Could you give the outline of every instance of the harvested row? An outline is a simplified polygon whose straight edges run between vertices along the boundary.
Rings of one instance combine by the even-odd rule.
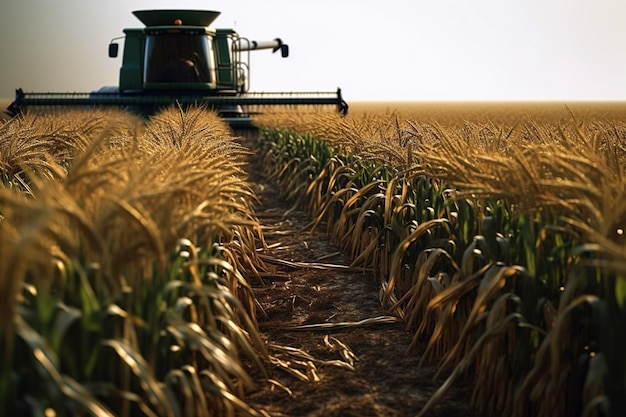
[[[271,116],[262,121],[262,147],[268,174],[282,185],[284,195],[295,200],[315,218],[313,227],[326,227],[327,233],[352,256],[353,265],[373,270],[380,280],[384,306],[403,319],[413,335],[412,354],[421,347],[422,365],[435,363],[448,379],[420,414],[425,416],[455,380],[472,377],[472,406],[482,415],[549,416],[617,416],[626,414],[626,339],[622,331],[626,325],[625,247],[626,205],[624,197],[626,125],[618,121],[602,119],[535,121],[521,118],[504,124],[470,122],[446,127],[387,114],[341,117],[290,114]]]

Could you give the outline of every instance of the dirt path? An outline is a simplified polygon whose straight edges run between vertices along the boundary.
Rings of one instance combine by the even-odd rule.
[[[279,368],[270,368],[270,377],[277,382],[272,386],[262,386],[248,397],[250,404],[276,417],[315,416],[415,416],[442,381],[433,381],[434,368],[418,368],[420,349],[406,355],[411,336],[403,330],[403,325],[390,317],[378,319],[386,314],[380,306],[377,285],[370,274],[345,268],[351,262],[331,244],[323,233],[304,230],[310,219],[300,211],[294,210],[278,196],[275,185],[267,182],[253,158],[250,167],[251,181],[260,199],[257,214],[265,229],[265,237],[270,249],[261,253],[272,271],[264,277],[265,285],[257,285],[254,292],[268,317],[259,317],[260,327],[265,338],[273,344],[300,349],[310,355],[309,359],[288,351],[282,358],[317,382],[305,381]],[[467,389],[454,387],[431,416],[471,417],[468,407]],[[373,318],[384,321],[379,324],[323,328],[329,323],[356,322]],[[297,325],[324,324],[311,330],[293,329]],[[353,370],[346,365],[353,361]]]

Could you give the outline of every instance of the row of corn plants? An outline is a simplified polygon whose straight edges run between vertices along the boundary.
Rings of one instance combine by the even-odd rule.
[[[420,352],[422,364],[434,364],[445,381],[420,413],[426,416],[454,382],[464,380],[472,383],[471,405],[481,415],[544,416],[626,416],[626,264],[625,259],[626,191],[626,125],[616,121],[588,120],[579,124],[575,118],[550,122],[519,119],[505,125],[472,122],[454,126],[419,122],[386,114],[341,117],[289,113],[261,119],[261,149],[269,175],[282,185],[283,193],[312,214],[312,227],[325,227],[336,243],[352,255],[353,265],[372,270],[381,282],[381,303],[403,319],[414,337],[408,353]]]
[[[234,141],[225,124],[213,113],[201,108],[185,110],[169,108],[145,121],[120,111],[74,111],[56,115],[28,114],[5,121],[0,126],[0,406],[2,415],[61,416],[207,416],[262,415],[245,403],[245,391],[254,384],[249,373],[253,366],[263,373],[268,353],[257,329],[255,301],[248,281],[262,265],[254,250],[262,232],[250,206],[253,199],[242,167],[248,151]]]

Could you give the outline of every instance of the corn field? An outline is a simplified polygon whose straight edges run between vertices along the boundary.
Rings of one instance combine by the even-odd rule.
[[[574,110],[559,118],[544,115],[493,117],[466,115],[445,121],[437,117],[370,109],[343,117],[332,114],[284,112],[259,116],[257,146],[266,176],[279,185],[282,196],[310,214],[310,230],[323,230],[352,261],[351,267],[371,271],[376,278],[381,306],[390,314],[401,319],[412,340],[405,353],[420,357],[420,366],[434,366],[444,381],[418,415],[427,417],[454,383],[471,384],[471,407],[484,416],[626,416],[626,236],[626,124],[617,116],[577,115]],[[266,267],[259,253],[264,246],[263,226],[254,213],[255,192],[247,181],[246,157],[250,154],[216,114],[204,108],[169,108],[145,120],[123,111],[74,111],[58,114],[28,114],[0,122],[0,360],[0,400],[4,415],[219,416],[268,415],[246,403],[246,394],[256,383],[251,374],[267,375],[268,366],[299,374],[292,363],[277,359],[277,351],[299,353],[265,340],[260,330],[254,284]]]
[[[608,117],[577,119],[571,110],[565,118],[556,117],[509,119],[498,122],[467,120],[426,122],[392,113],[365,113],[346,118],[295,114],[267,115],[262,121],[262,147],[268,173],[283,185],[284,195],[292,197],[314,217],[313,228],[323,227],[336,243],[352,255],[353,266],[374,270],[381,284],[381,301],[389,311],[401,317],[414,339],[406,354],[420,354],[422,364],[434,364],[447,379],[418,415],[426,416],[454,382],[462,380],[472,386],[471,405],[480,415],[509,416],[620,416],[626,414],[626,308],[626,259],[624,229],[626,222],[626,147],[626,124]]]
[[[0,376],[0,393],[3,415],[192,416],[259,414],[242,400],[245,389],[253,383],[243,363],[264,368],[268,353],[257,331],[254,299],[248,279],[259,264],[254,243],[260,239],[258,224],[250,207],[251,196],[242,167],[245,149],[235,143],[228,129],[215,114],[199,109],[184,112],[170,108],[144,123],[130,114],[112,111],[71,112],[57,116],[29,115],[12,119],[0,127],[0,173],[3,186],[0,190],[0,285],[3,355]]]

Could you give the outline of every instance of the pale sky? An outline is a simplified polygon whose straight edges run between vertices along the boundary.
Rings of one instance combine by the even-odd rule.
[[[346,101],[389,100],[431,101],[436,100],[626,100],[626,0],[412,0],[221,0],[209,1],[187,0],[5,0],[0,6],[0,97],[12,98],[17,87],[30,91],[92,91],[102,86],[117,85],[122,56],[112,59],[106,55],[110,39],[123,35],[122,28],[143,26],[130,12],[141,9],[170,8],[208,9],[223,12],[211,27],[232,27],[250,40],[271,40],[279,36],[290,48],[290,57],[285,59],[267,50],[251,52],[251,91],[332,91],[341,86]]]

